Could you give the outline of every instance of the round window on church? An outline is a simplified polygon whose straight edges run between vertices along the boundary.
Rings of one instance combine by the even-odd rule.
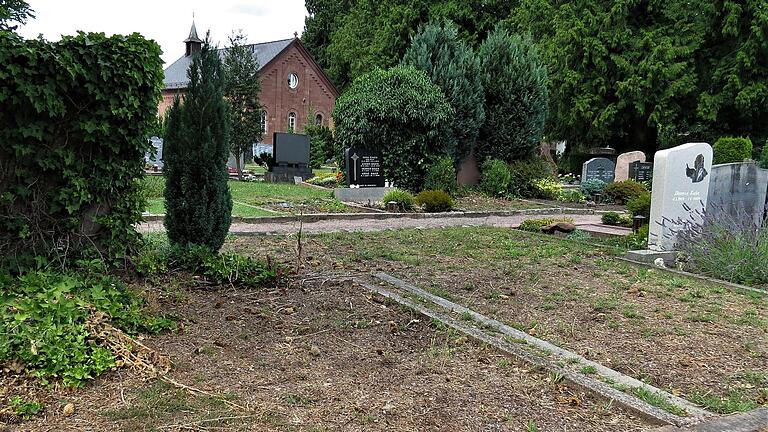
[[[299,81],[297,74],[291,72],[288,76],[288,82],[289,88],[294,89],[296,89],[298,85]]]

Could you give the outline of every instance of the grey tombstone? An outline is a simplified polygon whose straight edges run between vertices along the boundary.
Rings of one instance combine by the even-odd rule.
[[[614,181],[616,165],[614,162],[606,158],[599,157],[590,159],[583,164],[581,181],[583,182],[594,179],[599,179],[606,183],[610,183]]]
[[[618,156],[616,163],[614,181],[618,182],[629,179],[630,165],[635,162],[646,162],[646,157],[644,153],[640,151],[633,151],[631,152],[623,153]]]
[[[742,218],[747,218],[751,220],[755,227],[761,227],[765,219],[766,197],[768,193],[768,170],[759,168],[755,162],[741,162],[712,166],[709,188],[709,197],[707,207],[707,213],[715,219],[728,218],[735,222]]]
[[[654,251],[670,251],[675,249],[679,232],[692,226],[701,224],[706,210],[712,166],[712,147],[705,143],[690,143],[655,153],[649,232],[648,248]]]

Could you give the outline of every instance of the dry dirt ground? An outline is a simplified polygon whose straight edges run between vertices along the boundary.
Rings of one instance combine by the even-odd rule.
[[[456,227],[437,230],[403,230],[394,232],[329,234],[307,237],[303,243],[304,267],[312,271],[328,268],[361,273],[383,271],[617,370],[686,398],[718,413],[744,411],[768,403],[768,296],[733,292],[721,286],[632,265],[615,259],[611,251],[501,228],[477,227]],[[294,254],[296,239],[289,237],[277,242],[273,239],[238,239],[234,244],[239,250],[286,255]]]
[[[147,293],[157,311],[175,315],[183,325],[178,333],[148,337],[141,342],[169,356],[175,364],[169,378],[208,393],[191,393],[162,381],[145,381],[135,372],[121,370],[109,373],[80,390],[39,392],[47,408],[43,416],[21,424],[0,426],[0,430],[49,431],[164,431],[173,430],[226,431],[234,430],[269,431],[635,431],[650,428],[648,424],[607,403],[558,384],[558,378],[508,359],[492,348],[476,344],[442,326],[425,320],[398,306],[377,301],[342,278],[320,277],[295,281],[286,289],[246,291],[232,289],[206,290],[185,274],[169,279],[144,281],[134,285]],[[282,238],[232,240],[226,246],[259,255],[280,247]],[[76,407],[72,416],[61,415],[61,407],[70,402]],[[333,253],[316,242],[312,242],[315,253]]]

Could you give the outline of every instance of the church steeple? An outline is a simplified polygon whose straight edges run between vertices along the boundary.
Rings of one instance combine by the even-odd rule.
[[[186,45],[186,56],[189,56],[201,50],[201,46],[203,41],[198,37],[193,17],[193,22],[190,31],[189,36],[184,41]]]

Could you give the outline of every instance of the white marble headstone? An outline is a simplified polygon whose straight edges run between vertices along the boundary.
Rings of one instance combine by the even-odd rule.
[[[689,226],[702,224],[707,201],[712,165],[712,147],[706,143],[689,143],[670,149],[659,151],[655,154],[654,163],[648,246],[650,250],[663,251],[675,250],[678,232]]]

